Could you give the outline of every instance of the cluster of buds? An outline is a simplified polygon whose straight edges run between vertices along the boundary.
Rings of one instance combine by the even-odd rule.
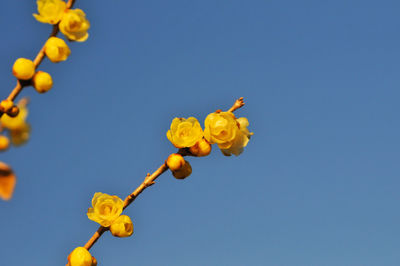
[[[212,144],[217,144],[220,149],[225,156],[230,156],[233,154],[237,156],[241,154],[248,143],[252,134],[247,128],[249,123],[246,117],[236,118],[231,111],[223,112],[219,110],[208,115],[205,120],[204,132],[197,119],[193,117],[186,118],[173,118],[170,128],[167,132],[167,137],[174,146],[180,149],[178,153],[171,154],[167,159],[166,163],[175,178],[179,179],[183,179],[190,175],[192,171],[191,165],[183,158],[182,154],[200,157],[210,154]]]
[[[0,102],[0,111],[8,115],[3,115],[0,119],[0,151],[4,151],[8,149],[11,143],[15,146],[19,146],[27,142],[29,138],[30,134],[31,126],[25,121],[28,115],[27,104],[27,99],[23,98],[16,106],[12,101],[8,100],[4,100]]]

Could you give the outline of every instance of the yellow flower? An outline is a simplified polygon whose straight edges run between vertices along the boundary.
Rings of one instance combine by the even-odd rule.
[[[217,143],[220,149],[228,149],[232,144],[234,140],[239,129],[234,115],[230,112],[216,112],[208,115],[205,120],[205,125],[204,136],[207,141],[212,144]]]
[[[102,226],[107,227],[111,225],[113,221],[119,217],[122,212],[124,203],[118,196],[113,196],[100,192],[96,192],[92,200],[92,207],[88,209],[87,215],[89,219],[94,221],[98,223]]]
[[[3,115],[0,120],[2,126],[10,130],[15,130],[22,129],[26,127],[26,121],[25,123],[28,113],[28,111],[26,107],[24,106],[20,106],[19,109],[20,109],[18,115],[15,117],[11,117],[6,114]]]
[[[98,265],[96,260],[85,247],[77,247],[69,254],[68,258],[68,262],[67,266],[94,266]]]
[[[121,215],[111,224],[110,229],[111,232],[113,236],[120,237],[127,237],[132,235],[133,233],[133,224],[129,216],[125,215]]]
[[[22,126],[16,129],[11,130],[10,133],[11,137],[11,141],[13,145],[18,146],[22,145],[28,141],[29,140],[31,128],[29,124],[28,123],[24,123]]]
[[[45,44],[45,53],[48,58],[54,63],[58,63],[59,62],[64,61],[67,59],[71,52],[68,46],[63,39],[57,38],[59,37],[50,37]]]
[[[237,156],[243,152],[244,147],[246,147],[250,139],[251,135],[253,135],[254,134],[247,129],[249,125],[247,118],[243,117],[236,120],[239,124],[239,128],[240,128],[236,135],[236,136],[230,147],[226,149],[221,149],[222,153],[227,156],[229,156],[233,154]]]
[[[196,142],[203,138],[203,131],[197,119],[193,117],[189,117],[188,119],[182,118],[174,118],[171,124],[170,129],[167,133],[167,137],[175,147],[179,148],[190,147],[196,144]]]
[[[36,20],[43,23],[56,24],[60,21],[63,16],[66,9],[66,2],[65,2],[61,0],[37,0],[38,12],[40,14],[33,14]]]
[[[2,112],[6,112],[10,111],[10,110],[14,105],[13,101],[7,99],[0,101],[0,107]]]
[[[38,71],[34,76],[32,82],[33,80],[33,85],[36,91],[40,93],[44,93],[48,91],[52,88],[53,84],[53,81],[51,75],[47,73],[42,71]]]
[[[80,9],[68,9],[65,13],[59,25],[60,30],[68,39],[72,41],[82,42],[88,39],[89,34],[87,32],[90,27],[90,23],[86,18],[86,14]]]
[[[33,62],[33,61],[30,60],[25,58],[18,58],[15,62],[12,69],[12,72],[15,77],[22,80],[28,80],[32,78],[35,73],[35,66]]]

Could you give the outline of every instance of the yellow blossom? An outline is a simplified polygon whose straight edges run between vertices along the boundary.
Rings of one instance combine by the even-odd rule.
[[[0,161],[0,198],[4,200],[10,200],[12,197],[16,183],[16,177],[11,168],[6,164]]]
[[[6,114],[3,115],[0,120],[2,126],[7,129],[12,130],[22,129],[26,127],[26,122],[25,122],[28,115],[28,111],[26,107],[24,106],[20,106],[19,109],[20,109],[18,115],[15,117],[11,117]]]
[[[85,247],[77,247],[69,254],[68,258],[68,262],[67,266],[94,266],[98,265],[96,260]]]
[[[92,200],[92,207],[88,209],[87,215],[89,219],[94,221],[105,227],[110,226],[114,220],[118,218],[122,212],[124,203],[118,196],[113,196],[100,192],[96,192]]]
[[[132,235],[133,233],[133,224],[129,216],[125,215],[121,215],[111,224],[110,229],[111,232],[113,236],[120,237],[127,237]]]
[[[12,72],[15,77],[22,80],[28,80],[32,78],[35,73],[35,66],[33,62],[33,61],[30,60],[25,58],[18,58],[15,62],[12,69]]]
[[[29,140],[31,128],[29,124],[28,123],[24,123],[24,124],[16,129],[14,129],[10,131],[12,145],[19,146],[24,144]]]
[[[181,154],[172,153],[167,159],[167,162],[166,160],[167,165],[171,171],[175,171],[180,169],[185,163],[185,161]]]
[[[80,9],[68,9],[65,13],[59,25],[60,30],[69,40],[74,41],[81,42],[86,41],[89,35],[87,31],[90,27],[90,23],[86,18],[86,14]]]
[[[187,161],[185,161],[185,164],[180,169],[176,171],[172,171],[173,176],[177,179],[184,179],[189,176],[192,172],[192,168],[189,162]]]
[[[38,14],[33,14],[36,20],[43,23],[56,24],[60,21],[63,16],[66,9],[66,2],[65,2],[61,0],[37,0]]]
[[[247,129],[249,125],[247,118],[243,117],[237,119],[238,124],[240,129],[237,133],[235,138],[230,147],[226,149],[221,149],[222,153],[227,156],[229,156],[233,154],[237,156],[243,152],[244,147],[246,147],[250,139],[250,136],[254,134]]]
[[[212,148],[208,141],[203,138],[197,142],[194,146],[190,147],[190,151],[192,155],[199,157],[206,156],[210,154]]]
[[[232,144],[234,140],[239,129],[234,115],[230,112],[217,112],[209,114],[206,118],[205,123],[204,136],[207,141],[212,144],[217,143],[221,149],[228,149]]]
[[[65,61],[68,57],[70,55],[71,51],[68,46],[63,39],[56,37],[50,37],[45,44],[45,53],[48,58],[54,63],[59,63],[57,62]]]
[[[196,144],[197,141],[203,137],[203,131],[197,119],[193,117],[189,117],[188,119],[182,118],[174,118],[171,124],[170,129],[167,133],[167,137],[172,143],[175,147],[179,148],[190,147]]]
[[[6,136],[2,135],[0,135],[0,151],[4,151],[8,149],[9,147],[9,140]]]
[[[33,80],[33,85],[36,91],[40,93],[44,93],[48,91],[52,88],[53,84],[53,81],[51,75],[46,72],[40,71],[38,71],[34,76],[32,82]]]

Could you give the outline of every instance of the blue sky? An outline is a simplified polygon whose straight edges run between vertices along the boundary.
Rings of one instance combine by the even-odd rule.
[[[73,248],[84,244],[97,228],[97,224],[87,219],[86,212],[95,191],[114,194],[123,198],[141,183],[146,173],[155,170],[174,149],[165,136],[172,118],[195,116],[202,122],[209,112],[229,108],[236,98],[244,96],[247,105],[236,114],[247,117],[254,135],[244,153],[238,157],[224,157],[215,146],[212,154],[204,158],[189,158],[194,173],[184,181],[175,180],[169,172],[160,177],[156,185],[145,191],[125,212],[133,219],[135,234],[129,238],[119,240],[106,233],[90,251],[102,265],[189,266],[300,265],[399,265],[400,214],[398,210],[400,136],[399,75],[400,48],[398,1],[311,1],[212,0],[194,1],[78,1],[75,6],[84,9],[92,25],[88,42],[70,44],[72,55],[65,63],[55,64],[45,61],[39,68],[53,75],[54,87],[48,94],[39,95],[30,87],[22,93],[31,99],[29,121],[33,127],[30,143],[0,154],[0,160],[12,165],[19,178],[14,196],[10,202],[0,202],[0,259],[2,265],[65,265],[67,255]],[[23,0],[4,3],[0,12],[2,40],[0,44],[0,96],[5,98],[16,83],[10,70],[17,57],[34,58],[50,31],[50,26],[35,21],[31,14],[36,11],[35,1]]]

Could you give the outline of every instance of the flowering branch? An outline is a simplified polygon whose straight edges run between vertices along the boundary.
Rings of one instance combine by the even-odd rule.
[[[17,84],[6,99],[10,101],[14,101],[19,94],[23,89],[23,88],[28,86],[31,85],[30,81],[18,80],[17,79]],[[44,44],[41,49],[36,56],[33,62],[34,64],[35,69],[40,65],[43,60],[45,56],[45,50],[46,44]],[[59,32],[59,23],[58,23],[54,25],[51,33],[48,39],[52,37],[56,37]],[[67,9],[72,8],[75,2],[75,0],[68,0],[67,4],[66,5]],[[5,112],[6,111],[0,109],[0,119]]]
[[[154,184],[156,179],[170,168],[172,170],[171,164],[169,162],[171,155],[158,169],[151,174],[148,173],[144,180],[131,194],[127,196],[123,202],[123,209],[127,208],[146,188]],[[90,239],[88,240],[84,246],[87,250],[91,250],[90,249],[102,235],[105,232],[109,230],[109,227],[100,226]],[[227,112],[232,112],[244,106],[243,96],[235,101],[234,105]],[[180,148],[177,153],[181,156],[198,156],[198,154],[192,154],[191,149],[185,148]]]

